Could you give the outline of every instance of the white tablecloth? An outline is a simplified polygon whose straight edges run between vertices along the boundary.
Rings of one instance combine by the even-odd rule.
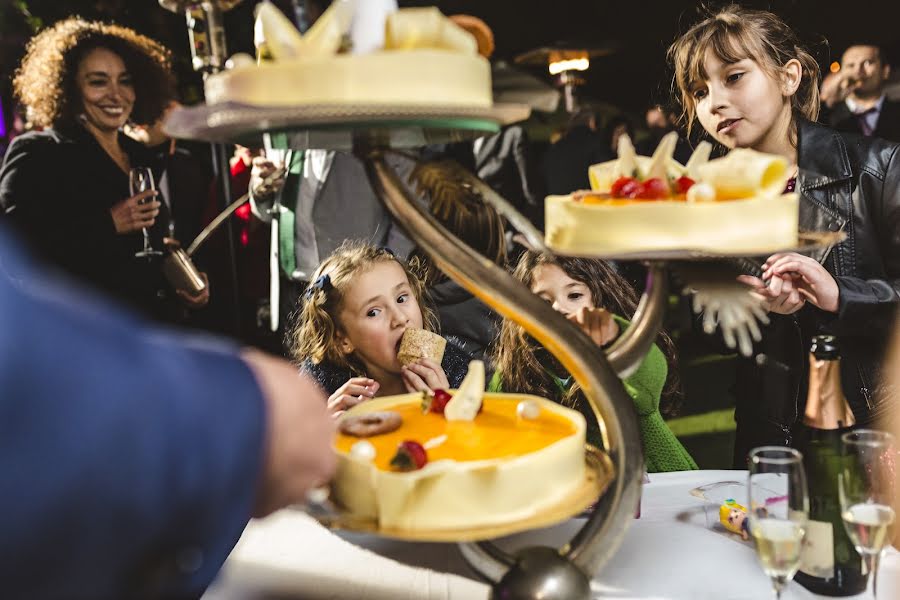
[[[250,523],[204,600],[259,599],[269,597],[323,600],[350,598],[361,600],[477,600],[489,598],[489,587],[477,580],[460,555],[456,545],[403,542],[365,535],[329,531],[302,513],[286,510]],[[773,597],[770,584],[757,562],[751,543],[725,531],[718,524],[718,506],[689,495],[692,488],[717,481],[746,481],[746,471],[697,471],[650,475],[651,482],[644,485],[641,517],[633,522],[619,551],[591,582],[596,597],[629,600],[645,599],[698,600],[764,600]],[[561,546],[584,521],[575,519],[556,527],[524,533],[499,541],[507,550],[528,545]],[[879,574],[879,599],[900,598],[900,553],[889,548]],[[782,596],[785,600],[819,598],[793,582]]]

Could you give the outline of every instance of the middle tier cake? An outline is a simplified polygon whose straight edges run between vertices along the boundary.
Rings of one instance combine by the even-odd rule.
[[[335,443],[339,458],[337,474],[333,482],[334,498],[355,516],[377,520],[381,528],[446,530],[502,524],[532,517],[567,498],[585,479],[585,421],[580,413],[541,398],[515,394],[484,394],[481,410],[473,420],[448,420],[442,413],[424,409],[422,393],[381,398],[359,404],[341,417],[341,431]],[[346,433],[346,420],[368,416],[374,414],[376,422],[399,415],[399,427],[383,433],[361,437]],[[427,462],[421,465],[420,449],[413,447],[413,456],[404,456],[410,442],[427,452]],[[398,470],[398,456],[411,461],[409,470]]]

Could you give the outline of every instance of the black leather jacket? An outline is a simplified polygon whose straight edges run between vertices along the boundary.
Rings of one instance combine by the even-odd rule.
[[[735,452],[735,465],[742,465],[748,449],[760,444],[790,444],[790,431],[804,407],[808,373],[807,354],[812,335],[831,332],[839,337],[842,357],[842,385],[859,424],[870,424],[890,407],[877,392],[886,343],[900,302],[900,146],[881,140],[844,133],[807,121],[798,122],[798,151],[801,230],[845,230],[848,238],[833,248],[813,254],[833,274],[839,289],[839,313],[827,313],[809,305],[791,316],[771,314],[772,323],[764,329],[764,338],[755,350],[789,367],[789,371],[762,367],[748,360],[739,366],[736,391],[738,431]]]

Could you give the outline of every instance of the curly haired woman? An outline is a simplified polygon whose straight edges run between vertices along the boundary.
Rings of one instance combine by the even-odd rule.
[[[0,171],[0,203],[13,224],[41,257],[56,267],[158,319],[173,319],[175,308],[157,262],[134,257],[143,244],[142,228],[150,229],[156,247],[163,245],[153,227],[164,207],[153,191],[130,195],[128,171],[136,166],[149,166],[152,157],[144,147],[126,137],[120,130],[128,122],[147,125],[159,119],[174,95],[174,79],[170,71],[168,51],[153,40],[120,26],[74,18],[64,19],[33,37],[14,80],[15,93],[35,126],[43,130],[19,136],[9,148]],[[206,304],[208,293],[197,297],[182,297],[190,307]]]

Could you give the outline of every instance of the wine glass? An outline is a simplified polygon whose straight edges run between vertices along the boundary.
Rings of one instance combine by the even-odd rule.
[[[890,537],[890,532],[895,516],[892,506],[894,444],[893,436],[885,432],[863,429],[859,429],[845,434],[841,438],[844,457],[841,470],[838,474],[839,497],[843,522],[849,537],[867,565],[874,599],[877,589],[877,571],[881,553]]]
[[[809,503],[806,479],[801,453],[791,448],[775,446],[764,446],[752,450],[749,455],[749,504],[748,509],[749,531],[754,540],[757,555],[765,573],[771,578],[776,598],[780,598],[783,590],[799,569],[802,549],[809,513]]]
[[[135,167],[130,170],[129,175],[129,179],[130,195],[133,196],[144,191],[156,189],[152,172],[148,167]],[[164,253],[152,247],[149,232],[147,228],[143,228],[143,249],[134,254],[139,258],[160,256]],[[153,198],[146,198],[140,202],[143,204],[149,202]]]

